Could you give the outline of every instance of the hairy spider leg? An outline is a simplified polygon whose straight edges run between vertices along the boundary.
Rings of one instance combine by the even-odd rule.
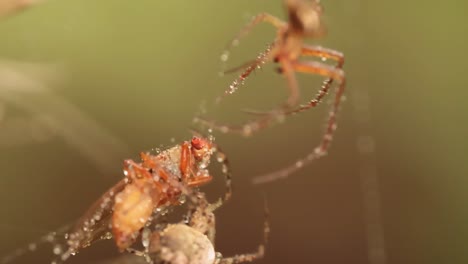
[[[305,73],[318,74],[338,81],[338,86],[336,89],[335,97],[329,113],[325,131],[321,141],[314,149],[314,150],[305,157],[296,161],[295,163],[281,170],[255,177],[254,176],[253,183],[257,184],[265,183],[287,177],[309,163],[326,155],[335,131],[337,127],[337,114],[339,110],[339,107],[343,97],[346,81],[344,71],[340,69],[318,62],[297,62],[292,65],[296,71]]]
[[[324,59],[330,59],[335,61],[338,63],[334,66],[338,69],[342,69],[344,62],[344,56],[341,52],[331,49],[319,46],[310,46],[306,45],[302,47],[301,55],[306,56],[318,57]],[[295,114],[315,107],[319,105],[323,99],[328,93],[330,89],[334,79],[332,78],[327,78],[323,83],[320,89],[313,99],[312,99],[306,104],[290,110],[284,112],[285,115]],[[256,115],[265,115],[272,114],[269,112],[259,111],[250,109],[244,109],[243,111],[249,114]]]
[[[214,120],[200,117],[195,117],[193,121],[217,130],[223,133],[236,133],[247,137],[269,126],[275,122],[282,122],[286,114],[291,107],[296,104],[299,97],[299,90],[292,63],[288,60],[282,61],[282,66],[281,71],[285,76],[287,80],[290,93],[290,95],[286,102],[281,106],[269,112],[265,112],[258,118],[250,120],[242,124],[236,125],[223,124]],[[243,74],[239,77],[244,79],[258,66],[250,65]]]
[[[238,45],[241,39],[248,35],[253,28],[257,25],[264,22],[270,24],[279,30],[279,29],[287,27],[286,23],[278,18],[270,14],[266,13],[260,13],[252,18],[250,22],[245,25],[239,32],[226,46],[221,56],[221,60],[223,63],[223,73],[224,71],[224,66],[227,61],[229,57],[230,52],[233,47]]]

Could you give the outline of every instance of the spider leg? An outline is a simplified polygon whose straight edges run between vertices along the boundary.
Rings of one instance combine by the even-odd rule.
[[[281,60],[281,65],[280,72],[284,74],[284,75],[287,80],[289,91],[290,93],[288,99],[284,102],[282,106],[269,111],[259,111],[252,109],[242,109],[241,111],[245,112],[252,115],[263,116],[271,115],[278,116],[278,113],[283,114],[287,114],[292,111],[287,109],[290,109],[296,105],[299,99],[299,89],[296,77],[295,77],[293,68],[290,60]]]
[[[335,67],[338,69],[342,69],[344,62],[344,56],[341,52],[319,46],[303,46],[301,54],[305,56],[311,56],[318,57],[326,59],[330,59],[336,61],[337,63]],[[330,88],[333,82],[334,78],[329,77],[325,80],[322,85],[319,91],[312,100],[309,101],[307,105],[302,105],[297,108],[287,112],[287,114],[293,114],[301,112],[317,106],[322,100],[325,95],[328,94]]]
[[[263,241],[258,247],[257,251],[252,253],[242,254],[236,255],[232,257],[223,258],[215,260],[215,264],[232,264],[239,263],[252,262],[256,260],[264,257],[265,249],[267,244],[270,231],[269,220],[269,211],[266,199],[265,197],[264,202],[264,218],[263,237]]]
[[[187,217],[186,223],[191,227],[200,232],[206,235],[214,246],[216,229],[215,228],[215,218],[214,211],[224,203],[221,199],[216,202],[212,204],[208,202],[204,193],[200,192],[194,192],[189,196],[191,202],[189,208],[189,213]]]
[[[233,125],[223,124],[209,119],[198,117],[194,117],[194,123],[200,123],[205,126],[215,129],[223,133],[235,133],[240,134],[244,136],[250,136],[254,133],[259,131],[271,125],[274,121],[281,122],[284,120],[286,109],[288,109],[295,104],[299,97],[297,80],[296,79],[293,66],[289,61],[282,62],[282,70],[286,77],[288,82],[288,87],[290,88],[291,94],[287,101],[283,105],[276,108],[264,115],[262,115],[258,118],[254,119],[238,125]]]
[[[226,191],[221,201],[224,202],[230,199],[232,195],[232,176],[231,167],[226,155],[222,149],[217,145],[215,145],[216,151],[216,159],[222,166],[222,171],[225,176],[225,183]],[[220,206],[221,206],[221,202],[216,208]]]
[[[270,55],[276,43],[270,43],[264,51],[258,54],[256,59],[246,63],[242,65],[223,72],[224,73],[234,72],[239,70],[244,68],[244,70],[230,85],[228,89],[224,91],[224,93],[216,98],[215,103],[218,105],[225,96],[235,93],[239,87],[239,86],[243,85],[245,81],[250,75],[253,72],[257,69],[260,69],[265,63],[271,59]]]
[[[344,56],[341,52],[319,46],[306,46],[308,45],[302,47],[301,55],[305,56],[309,56],[318,57],[325,59],[330,59],[336,61],[337,63],[335,67],[339,69],[343,68],[344,60]],[[327,78],[323,83],[320,89],[313,99],[312,99],[306,104],[298,107],[294,109],[289,110],[285,112],[286,115],[291,114],[295,114],[309,109],[317,106],[322,100],[325,95],[327,95],[332,84],[334,79],[332,78]],[[267,115],[271,112],[257,111],[252,109],[243,109],[242,111],[252,115]]]
[[[146,263],[152,264],[154,263],[150,256],[147,248],[145,248],[145,251],[143,251],[131,248],[127,248],[126,251],[127,252],[136,256],[144,258]]]
[[[335,68],[318,62],[301,63],[297,62],[293,66],[296,71],[301,72],[321,75],[335,80],[339,82],[335,95],[334,100],[329,113],[325,131],[321,141],[314,149],[314,150],[305,157],[296,161],[295,163],[281,170],[255,177],[253,180],[253,184],[258,184],[270,182],[279,179],[287,177],[309,163],[326,155],[335,131],[337,127],[337,115],[344,91],[345,87],[345,75],[342,69]]]
[[[238,45],[241,39],[248,35],[249,32],[257,25],[263,22],[269,23],[279,30],[287,27],[286,23],[278,18],[270,14],[266,13],[260,13],[252,18],[250,22],[243,27],[240,31],[228,44],[223,52],[221,56],[221,60],[224,64],[229,58],[230,51],[233,47]]]
[[[287,24],[281,20],[274,16],[267,13],[260,13],[252,18],[252,20],[242,28],[240,32],[232,39],[226,47],[221,56],[222,67],[221,76],[228,72],[236,71],[242,68],[246,70],[235,80],[231,84],[228,90],[225,91],[224,96],[220,96],[216,99],[216,103],[219,103],[222,99],[226,95],[234,93],[237,89],[239,85],[243,84],[244,80],[257,68],[260,68],[262,64],[266,63],[270,59],[269,55],[271,51],[274,46],[274,43],[269,45],[267,49],[263,52],[259,54],[255,60],[251,62],[227,71],[225,69],[225,64],[229,58],[230,50],[235,46],[237,46],[241,39],[245,37],[255,26],[262,22],[269,23],[278,29],[278,35],[287,28]]]
[[[221,123],[214,120],[200,117],[195,117],[194,120],[195,123],[199,123],[202,125],[221,132],[222,133],[234,133],[239,134],[245,137],[249,137],[254,133],[268,127],[272,123],[276,120],[281,123],[284,119],[284,115],[280,112],[275,112],[268,115],[262,116],[261,118],[253,119],[238,125],[230,125],[225,123]]]

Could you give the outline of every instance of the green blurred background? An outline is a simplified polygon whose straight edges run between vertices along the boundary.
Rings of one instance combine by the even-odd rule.
[[[467,145],[468,124],[466,103],[468,74],[464,73],[468,40],[467,4],[453,1],[412,1],[324,0],[325,20],[329,34],[323,39],[311,42],[342,51],[346,54],[347,99],[343,104],[336,136],[328,156],[308,166],[288,179],[261,186],[254,186],[249,182],[253,176],[281,168],[310,152],[321,137],[327,111],[327,104],[293,117],[250,138],[215,134],[217,142],[227,153],[232,165],[235,188],[233,199],[217,212],[217,249],[226,256],[254,250],[261,239],[263,201],[262,192],[267,192],[271,216],[271,237],[263,263],[384,263],[385,258],[371,250],[381,238],[377,227],[383,226],[386,263],[467,263],[468,216],[466,187],[468,183]],[[205,100],[208,116],[233,124],[247,118],[238,111],[242,108],[270,109],[287,96],[283,78],[270,65],[258,72],[234,95],[225,99],[221,106],[213,107],[212,100],[226,89],[235,75],[219,77],[219,57],[225,45],[251,16],[260,12],[267,12],[285,18],[280,0],[132,1],[111,1],[53,0],[0,22],[0,58],[46,83],[1,87],[0,164],[2,171],[0,178],[0,255],[5,254],[64,224],[76,220],[99,195],[122,177],[121,166],[123,159],[136,157],[139,151],[172,144],[188,139],[192,119]],[[233,66],[251,59],[274,38],[274,30],[268,25],[261,25],[235,50],[229,65]],[[116,254],[112,243],[108,242],[98,250],[83,251],[73,263],[85,263],[105,259]],[[314,76],[299,75],[303,102],[315,94],[321,79]],[[17,263],[49,263],[52,255],[46,250]],[[219,176],[206,190],[212,200],[225,189]],[[357,152],[362,138],[375,142],[375,151]],[[17,62],[44,64],[48,67],[24,65]]]

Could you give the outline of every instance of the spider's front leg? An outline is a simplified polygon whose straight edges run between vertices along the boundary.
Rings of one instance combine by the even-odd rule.
[[[318,62],[297,62],[292,65],[296,71],[305,73],[316,74],[338,81],[338,87],[337,87],[334,100],[330,110],[326,128],[321,141],[314,149],[313,152],[309,153],[306,157],[298,160],[293,164],[281,170],[256,177],[252,180],[254,184],[267,183],[279,179],[287,177],[309,163],[326,155],[335,131],[337,127],[337,115],[343,96],[346,82],[345,78],[345,74],[343,70]]]
[[[277,34],[278,36],[287,29],[287,23],[270,14],[266,13],[260,13],[252,18],[252,20],[242,28],[242,29],[229,43],[223,52],[221,56],[222,66],[222,70],[221,72],[223,75],[228,72],[238,71],[236,70],[244,69],[243,73],[235,80],[231,84],[228,89],[223,95],[218,97],[215,102],[218,104],[225,96],[233,93],[237,90],[238,86],[242,84],[247,77],[256,69],[260,67],[270,59],[270,53],[274,47],[275,43],[270,44],[265,51],[260,53],[255,60],[249,62],[245,64],[226,71],[225,69],[225,65],[228,59],[229,59],[230,51],[233,47],[238,45],[241,39],[245,37],[255,26],[263,22],[269,23],[274,26],[277,30]]]
[[[281,71],[285,76],[288,82],[288,86],[290,90],[290,95],[284,104],[268,112],[264,112],[258,117],[238,125],[234,125],[224,124],[208,119],[197,117],[194,118],[194,123],[200,123],[205,126],[215,129],[223,133],[236,133],[246,137],[250,136],[255,133],[268,127],[275,122],[280,122],[284,120],[285,112],[294,105],[295,105],[299,97],[299,90],[296,78],[295,77],[293,65],[288,61],[283,61]],[[251,111],[251,113],[261,113],[257,112]],[[249,112],[249,110],[245,110],[243,111]]]
[[[277,107],[269,111],[260,111],[252,109],[242,109],[242,111],[248,114],[259,116],[263,116],[263,118],[257,118],[258,122],[264,124],[262,128],[270,125],[275,120],[282,120],[286,114],[287,115],[293,111],[293,107],[295,107],[299,100],[299,88],[297,80],[294,72],[293,63],[295,63],[288,58],[281,59],[275,58],[275,62],[279,62],[282,66],[278,70],[279,73],[283,74],[287,81],[287,86],[289,90],[289,95],[287,99],[284,103]]]
[[[342,69],[344,62],[344,56],[341,52],[331,49],[326,48],[319,46],[303,46],[301,52],[301,56],[308,56],[317,57],[323,59],[329,59],[337,62],[334,67],[338,69]],[[333,82],[334,78],[327,78],[323,83],[319,91],[314,98],[310,100],[307,104],[301,105],[297,108],[289,109],[285,108],[284,115],[294,114],[316,107],[323,99],[328,93]],[[298,94],[297,90],[298,91],[296,82],[290,74],[286,75],[291,92],[290,99],[295,98],[294,93]],[[249,114],[258,115],[267,115],[272,113],[270,112],[258,111],[249,109],[243,111]],[[297,101],[296,100],[284,105],[290,106],[294,106]]]
[[[190,227],[198,231],[207,236],[213,245],[214,247],[216,230],[215,227],[215,218],[214,211],[222,205],[223,201],[220,199],[216,202],[212,204],[208,202],[204,193],[200,192],[195,192],[189,196],[191,203],[189,209],[189,213],[187,217],[187,222]]]
[[[322,59],[329,59],[333,60],[337,63],[335,67],[338,69],[342,69],[344,62],[344,56],[341,52],[319,46],[304,46],[302,49],[301,55],[305,56],[309,56],[318,57]],[[322,100],[324,96],[328,93],[331,86],[333,82],[334,78],[327,78],[323,83],[321,88],[314,98],[310,100],[308,104],[302,105],[297,108],[287,112],[286,114],[291,114],[301,112],[317,106]]]
[[[279,30],[287,27],[287,23],[272,15],[267,13],[260,13],[252,18],[252,20],[242,28],[240,32],[232,39],[226,47],[221,57],[221,61],[225,62],[228,60],[230,51],[233,47],[238,45],[241,39],[245,37],[255,26],[263,22],[269,23]]]

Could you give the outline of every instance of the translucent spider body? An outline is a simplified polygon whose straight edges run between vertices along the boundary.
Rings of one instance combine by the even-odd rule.
[[[274,26],[277,30],[277,36],[273,43],[253,61],[237,69],[245,69],[240,75],[230,86],[225,95],[232,94],[254,70],[271,61],[280,64],[279,72],[285,76],[289,90],[289,96],[284,103],[268,112],[249,110],[247,112],[258,117],[241,125],[234,125],[222,124],[217,121],[196,117],[194,121],[226,133],[230,132],[239,133],[245,136],[249,136],[258,131],[267,127],[277,120],[283,120],[284,116],[298,113],[317,106],[329,91],[334,80],[338,83],[328,119],[326,129],[321,141],[312,153],[285,169],[255,178],[254,182],[261,183],[270,181],[287,176],[309,162],[325,155],[331,142],[337,126],[336,118],[345,88],[345,75],[342,69],[344,62],[344,57],[342,53],[337,51],[318,46],[304,45],[305,38],[315,39],[324,35],[326,31],[321,19],[322,11],[321,6],[317,0],[285,0],[286,7],[289,19],[285,22],[267,13],[262,13],[254,17],[250,23],[245,26],[233,40],[223,55],[221,60],[227,60],[230,48],[238,44],[240,39],[247,35],[253,27],[261,22],[266,22]],[[319,75],[327,78],[316,96],[305,105],[298,105],[299,95],[299,90],[295,72]],[[315,57],[323,60],[330,59],[337,62],[336,66],[331,66],[318,61],[301,61],[301,57]]]
[[[77,222],[72,229],[73,230],[65,235],[67,248],[64,252],[55,232],[41,239],[38,243],[51,243],[55,245],[54,252],[60,257],[54,263],[67,260],[72,255],[96,241],[102,239],[108,239],[113,237],[119,250],[124,251],[135,241],[144,227],[152,223],[153,216],[164,207],[180,204],[183,197],[183,190],[190,189],[211,181],[212,177],[207,169],[212,155],[218,151],[217,160],[223,164],[223,171],[226,175],[226,184],[227,190],[223,198],[224,201],[230,198],[231,192],[230,170],[225,156],[213,142],[201,137],[195,137],[189,142],[185,142],[163,151],[156,155],[152,155],[148,153],[141,153],[141,163],[130,160],[124,160],[124,173],[126,177],[113,186],[97,200]],[[18,250],[17,253],[2,259],[1,263],[7,263],[25,253],[27,250]],[[37,248],[37,244],[30,244],[29,247]]]
[[[214,248],[215,226],[215,220],[214,211],[222,204],[222,200],[214,204],[209,204],[203,193],[198,192],[191,194],[192,207],[186,223],[170,224],[143,237],[143,244],[146,247],[144,252],[138,251],[133,251],[133,253],[140,256],[144,256],[148,263],[189,264],[225,264],[251,262],[255,260],[263,257],[266,243],[269,232],[269,224],[267,220],[268,210],[265,206],[264,241],[255,253],[237,255],[233,257],[223,258],[221,254],[216,252]]]

